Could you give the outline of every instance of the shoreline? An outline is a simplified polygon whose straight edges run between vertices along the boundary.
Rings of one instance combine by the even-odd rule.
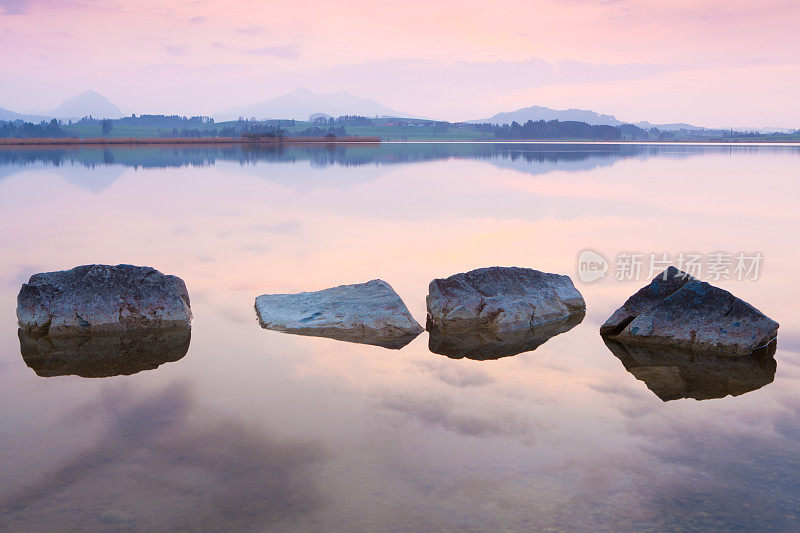
[[[157,137],[82,138],[65,137],[63,138],[0,138],[0,147],[9,146],[71,146],[94,145],[186,145],[199,144],[206,145],[229,144],[273,145],[292,144],[324,144],[357,143],[376,144],[381,142],[378,137],[347,137],[335,138],[313,137],[286,137],[282,139],[260,139],[256,140],[227,137],[171,137],[167,138]]]
[[[800,142],[740,141],[637,141],[616,140],[612,141],[548,140],[382,140],[378,137],[346,137],[334,138],[312,137],[285,137],[281,139],[260,139],[256,140],[227,137],[172,137],[166,138],[154,137],[85,138],[65,137],[63,138],[0,138],[0,147],[51,146],[102,146],[106,145],[119,146],[148,145],[248,145],[269,146],[311,144],[491,144],[550,145],[608,145],[715,146],[771,146],[800,147]]]
[[[690,145],[705,146],[771,146],[800,147],[800,141],[796,142],[774,141],[695,141],[691,140],[681,141],[641,141],[629,140],[602,141],[550,140],[441,140],[434,141],[424,140],[414,140],[404,141],[387,140],[380,143],[385,144],[511,144],[530,145],[534,144],[541,145],[639,145],[684,146]]]

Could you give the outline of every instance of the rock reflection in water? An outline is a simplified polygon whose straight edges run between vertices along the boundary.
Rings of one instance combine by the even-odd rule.
[[[429,348],[431,352],[455,359],[466,358],[476,360],[492,360],[507,357],[534,350],[555,336],[568,331],[582,322],[585,313],[572,313],[567,317],[542,324],[533,328],[504,333],[477,328],[463,331],[444,333],[432,328],[429,333]]]
[[[20,329],[18,332],[21,354],[26,364],[42,377],[69,375],[91,378],[96,378],[135,374],[142,371],[154,369],[164,363],[178,361],[186,355],[190,344],[191,328],[143,333],[131,333],[60,337],[33,336]]]
[[[697,355],[685,352],[656,349],[628,345],[609,339],[603,339],[606,345],[616,357],[621,360],[626,370],[639,380],[644,381],[647,387],[663,401],[687,398],[702,400],[721,398],[729,395],[738,396],[758,389],[773,382],[777,365],[774,355],[776,350],[776,340],[749,355],[739,356],[709,355]]]

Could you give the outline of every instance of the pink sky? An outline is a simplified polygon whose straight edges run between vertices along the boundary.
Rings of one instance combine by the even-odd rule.
[[[172,112],[184,114],[211,114],[223,108],[263,101],[303,85],[316,92],[348,91],[405,112],[452,120],[466,120],[531,105],[588,108],[632,121],[671,122],[682,121],[715,126],[767,126],[800,127],[797,93],[800,85],[800,3],[793,0],[705,0],[568,0],[481,2],[462,1],[224,2],[215,0],[118,2],[114,0],[0,0],[0,106],[19,111],[50,110],[65,98],[92,88],[128,112]]]

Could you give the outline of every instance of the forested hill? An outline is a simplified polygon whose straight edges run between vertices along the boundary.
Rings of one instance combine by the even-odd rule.
[[[538,140],[543,141],[732,141],[772,141],[795,142],[800,141],[800,130],[785,134],[768,134],[711,129],[661,130],[654,127],[646,129],[632,124],[610,125],[597,125],[576,121],[542,120],[505,124],[450,122],[403,118],[350,116],[319,118],[312,121],[284,120],[243,120],[216,122],[208,117],[186,117],[174,115],[134,115],[118,119],[98,119],[87,117],[75,122],[53,120],[36,124],[20,120],[0,122],[0,138],[117,137],[143,138],[148,137],[221,137],[238,138],[244,136],[261,135],[283,137],[377,137],[383,140],[478,141]]]
[[[478,124],[478,128],[493,134],[495,138],[505,140],[538,140],[561,139],[599,140],[622,140],[623,136],[620,127],[605,125],[591,125],[585,122],[549,120],[534,121],[530,120],[522,124],[515,122],[501,125],[491,124]]]

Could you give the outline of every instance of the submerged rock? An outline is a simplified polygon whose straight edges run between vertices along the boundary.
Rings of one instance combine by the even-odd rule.
[[[469,330],[441,332],[435,329],[431,330],[429,334],[429,349],[434,353],[457,359],[466,358],[476,360],[489,360],[516,355],[525,352],[533,351],[553,337],[571,329],[582,322],[585,313],[581,311],[572,314],[566,317],[548,322],[526,329],[520,329],[508,332],[495,332],[482,327]]]
[[[146,370],[152,370],[165,363],[177,361],[184,357],[188,351],[191,337],[191,329],[182,329],[144,333],[132,332],[101,334],[95,334],[87,336],[34,336],[20,329],[18,333],[21,354],[26,364],[38,375],[44,377],[74,375],[90,378],[98,378],[133,374]]]
[[[509,267],[490,267],[457,274],[444,279],[434,279],[430,284],[427,299],[427,329],[432,332],[445,333],[464,331],[485,331],[499,336],[514,332],[527,332],[537,326],[550,322],[565,319],[574,313],[583,313],[586,308],[585,301],[568,276],[546,273],[527,268]]]
[[[127,265],[84,265],[69,270],[36,274],[32,276],[27,284],[23,284],[18,296],[17,315],[20,328],[30,334],[51,336],[132,331],[159,330],[190,327],[192,317],[188,293],[184,282],[176,276],[165,275],[152,268]]]
[[[747,355],[768,344],[777,337],[778,324],[754,307],[724,290],[688,276],[674,267],[670,267],[647,286],[631,297],[621,308],[617,310],[601,328],[601,333],[623,343],[628,344],[670,348],[692,353],[715,353],[727,356]]]
[[[730,395],[736,396],[753,391],[773,382],[777,364],[774,358],[776,347],[775,341],[751,354],[743,357],[733,357],[722,355],[706,355],[698,357],[691,353],[627,345],[605,338],[606,345],[615,356],[620,359],[626,370],[639,380],[643,381],[649,389],[664,401],[686,398],[701,400],[720,398]]]
[[[363,284],[344,285],[315,292],[263,295],[256,298],[255,307],[262,328],[294,334],[325,337],[343,341],[375,345],[395,349],[402,348],[422,332],[422,328],[409,312],[405,304],[389,284],[382,280],[376,279]]]

